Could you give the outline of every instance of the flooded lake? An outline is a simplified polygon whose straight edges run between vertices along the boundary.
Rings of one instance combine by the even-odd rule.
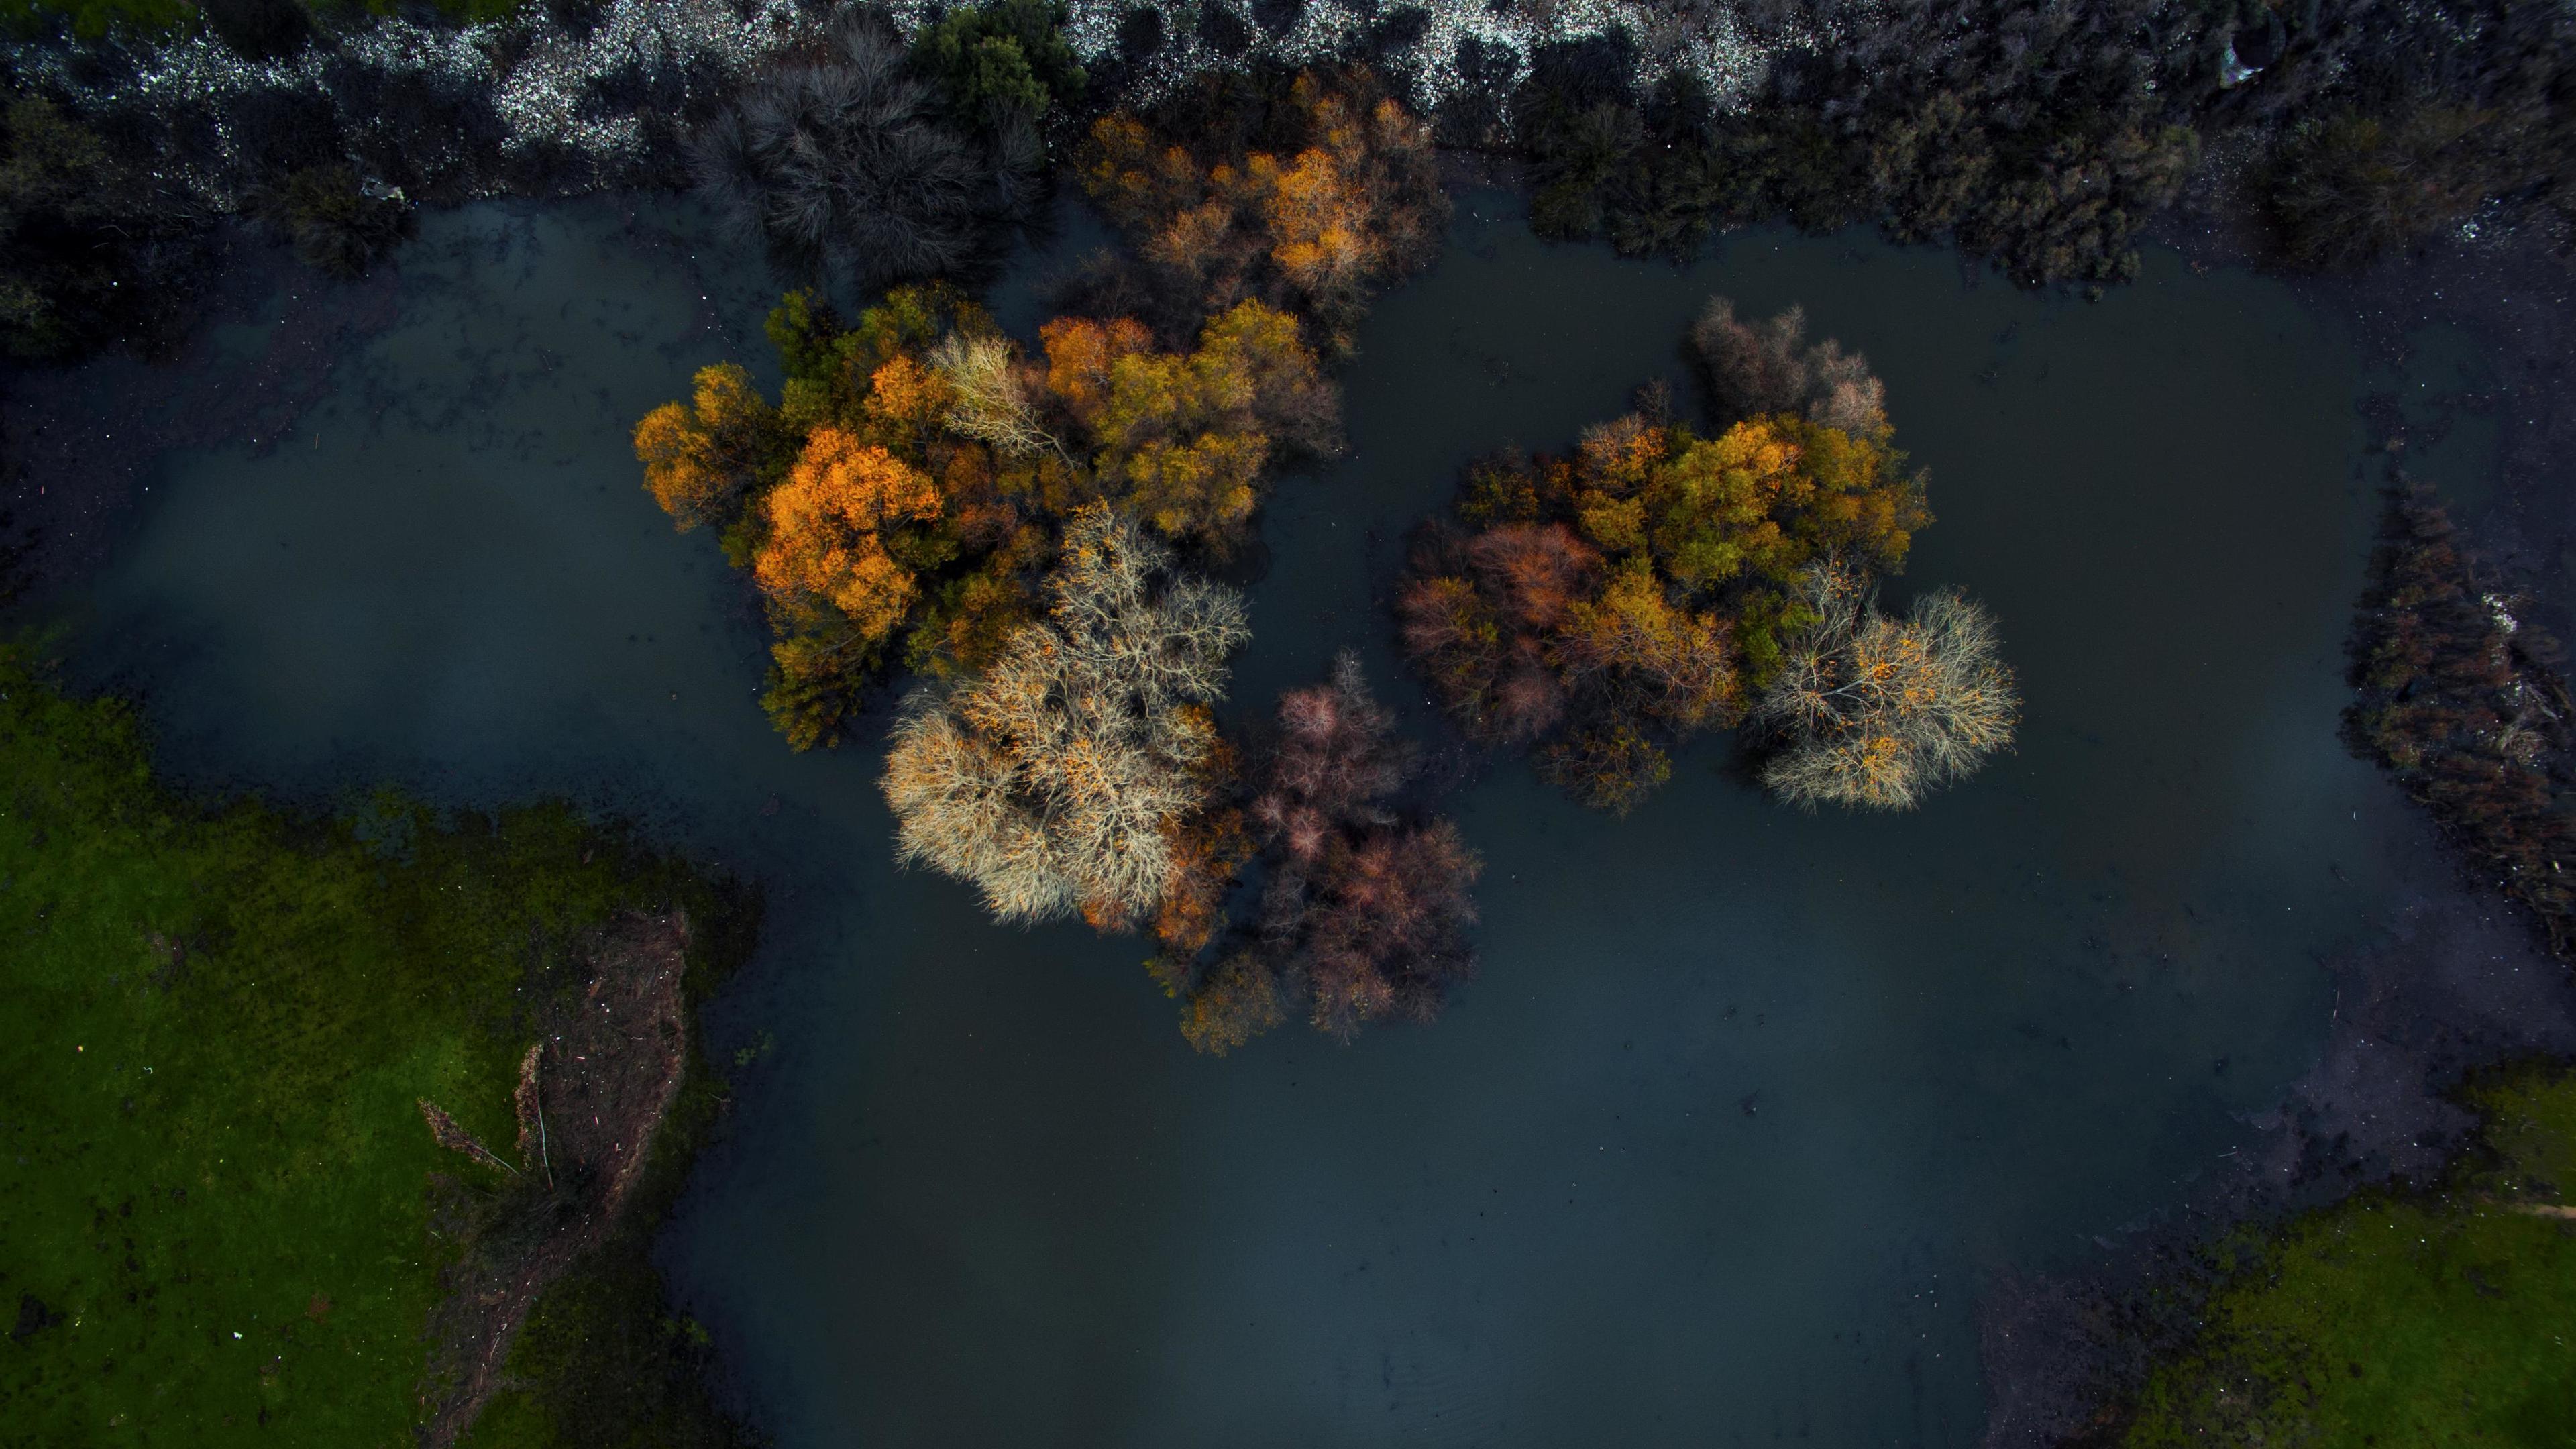
[[[793,755],[757,708],[767,638],[748,588],[704,533],[678,537],[640,487],[627,430],[706,362],[735,356],[775,381],[758,326],[777,284],[677,202],[476,209],[432,217],[402,258],[400,319],[341,366],[334,391],[277,449],[170,455],[111,564],[65,604],[74,678],[138,693],[180,778],[320,804],[383,782],[464,807],[569,794],[768,886],[764,952],[709,1015],[721,1051],[767,1043],[664,1245],[676,1294],[715,1330],[744,1405],[785,1445],[1970,1444],[1982,1419],[1973,1312],[1988,1274],[2080,1262],[2095,1238],[2169,1204],[2317,1055],[2332,999],[2319,959],[2367,933],[2420,835],[2397,796],[2337,743],[2344,631],[2378,508],[2354,403],[2368,380],[2348,338],[2272,283],[2150,253],[2142,282],[2093,305],[1970,279],[1950,252],[1754,231],[1686,270],[1533,241],[1506,194],[1469,193],[1437,269],[1383,300],[1346,377],[1349,455],[1277,486],[1234,708],[1253,712],[1350,644],[1422,731],[1440,727],[1394,659],[1384,604],[1412,520],[1445,504],[1459,463],[1504,442],[1559,448],[1660,374],[1686,399],[1679,333],[1712,291],[1759,315],[1789,304],[1872,361],[1937,514],[1890,593],[1957,585],[1996,611],[2028,704],[2019,750],[1909,817],[1804,816],[1769,801],[1721,739],[1677,756],[1674,783],[1625,821],[1582,812],[1505,759],[1446,805],[1484,858],[1482,972],[1435,1027],[1376,1029],[1347,1049],[1294,1028],[1220,1061],[1189,1052],[1134,940],[992,927],[961,884],[893,869],[875,744]],[[998,310],[1031,323],[1024,274]]]

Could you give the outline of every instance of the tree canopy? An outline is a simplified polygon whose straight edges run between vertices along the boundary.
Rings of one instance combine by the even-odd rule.
[[[1188,819],[1210,805],[1226,757],[1209,708],[1223,693],[1228,656],[1249,637],[1239,596],[1220,585],[1176,572],[1171,554],[1102,503],[1079,510],[1066,527],[1063,562],[1050,583],[1051,618],[1013,633],[983,672],[949,691],[915,693],[897,725],[882,784],[899,824],[899,857],[976,884],[998,920],[1039,922],[1078,912],[1101,928],[1128,929],[1151,917],[1173,889],[1185,855],[1175,844]]]
[[[1283,83],[1260,76],[1209,76],[1149,117],[1121,110],[1094,123],[1082,160],[1084,188],[1136,247],[1143,274],[1128,289],[1158,301],[1165,330],[1194,327],[1196,318],[1225,312],[1248,298],[1311,319],[1317,345],[1333,356],[1348,352],[1371,290],[1426,265],[1437,252],[1449,207],[1436,175],[1430,129],[1383,92],[1368,71],[1306,71]]]
[[[834,743],[868,684],[897,662],[947,676],[991,663],[1007,635],[1042,612],[1041,581],[1065,519],[1090,503],[1111,502],[1189,553],[1223,557],[1247,539],[1267,476],[1282,459],[1338,446],[1338,397],[1290,317],[1249,300],[1208,321],[1193,350],[1165,352],[1135,320],[1063,316],[1046,323],[1033,357],[952,290],[899,287],[847,325],[807,293],[789,295],[768,327],[788,378],[773,405],[734,363],[701,369],[691,401],[660,406],[640,421],[633,438],[648,489],[682,529],[711,526],[761,587],[777,639],[768,708],[798,747]]]
[[[1872,572],[1901,570],[1915,532],[1930,521],[1923,478],[1895,447],[1881,384],[1861,357],[1828,340],[1809,344],[1796,308],[1761,322],[1740,321],[1728,299],[1713,298],[1687,339],[1708,398],[1709,432],[1672,419],[1660,383],[1642,391],[1640,410],[1592,428],[1563,456],[1503,452],[1470,464],[1460,483],[1452,516],[1419,529],[1395,604],[1405,651],[1461,726],[1485,745],[1536,748],[1542,773],[1592,806],[1625,813],[1669,778],[1671,742],[1743,721],[1753,700],[1788,746],[1765,777],[1791,799],[1904,806],[2010,739],[2010,676],[1995,662],[1991,619],[1953,595],[1930,595],[1908,622],[1883,620],[1860,599]],[[1866,709],[1827,678],[1883,645],[1921,665]],[[1870,789],[1835,783],[1821,767],[1856,731],[1901,744]],[[1936,704],[1904,692],[1938,685]]]

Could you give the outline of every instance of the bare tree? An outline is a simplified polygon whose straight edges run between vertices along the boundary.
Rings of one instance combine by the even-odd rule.
[[[1844,352],[1834,339],[1808,345],[1802,308],[1794,306],[1760,323],[1737,319],[1731,299],[1714,295],[1690,330],[1688,344],[1708,395],[1712,418],[1723,427],[1756,415],[1790,412],[1856,436],[1878,437],[1889,431],[1883,384],[1869,370],[1864,355]]]
[[[1049,449],[1064,456],[1063,444],[1039,424],[1037,410],[1009,340],[993,333],[974,336],[952,331],[932,350],[931,361],[949,383],[957,399],[945,419],[950,428],[1011,455],[1026,457]]]
[[[1878,809],[1913,809],[1930,791],[1975,772],[1989,755],[2011,744],[2020,711],[2014,677],[2000,659],[1996,624],[1990,613],[1951,590],[1921,595],[1902,621],[1879,613],[1864,576],[1837,562],[1812,564],[1804,575],[1805,603],[1816,621],[1786,641],[1782,668],[1753,711],[1753,719],[1778,731],[1784,742],[1762,772],[1763,781],[1784,798],[1809,810],[1824,802]]]
[[[1036,197],[1043,147],[1025,121],[1007,127],[987,143],[944,123],[930,88],[907,74],[905,43],[886,24],[863,9],[850,9],[831,22],[818,43],[792,52],[748,84],[735,105],[700,129],[689,144],[690,171],[699,189],[742,234],[764,240],[780,260],[797,267],[846,269],[861,287],[954,270],[983,255],[1001,226],[1026,216]]]
[[[1013,634],[990,669],[945,695],[917,692],[903,707],[882,785],[899,821],[898,856],[977,884],[997,919],[1027,924],[1080,911],[1103,928],[1128,928],[1160,903],[1177,867],[1172,837],[1184,820],[1209,804],[1208,767],[1220,745],[1210,706],[1222,697],[1231,653],[1249,638],[1240,595],[1225,586],[1175,574],[1169,553],[1103,504],[1079,510],[1067,525],[1062,561],[1051,581],[1052,619]]]

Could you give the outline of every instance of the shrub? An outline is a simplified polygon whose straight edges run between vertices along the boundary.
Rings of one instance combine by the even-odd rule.
[[[2356,698],[2345,714],[2346,739],[2356,753],[2381,765],[2508,894],[2529,907],[2560,954],[2576,950],[2576,890],[2562,864],[2576,858],[2576,833],[2565,810],[2570,722],[2575,719],[2556,641],[2524,617],[2528,605],[2481,569],[2463,546],[2443,509],[2427,491],[2394,489],[2350,644]]]
[[[291,244],[300,262],[341,278],[357,278],[416,231],[413,213],[399,191],[375,183],[362,183],[353,169],[345,164],[328,164],[291,171],[276,185],[255,190],[246,208]]]

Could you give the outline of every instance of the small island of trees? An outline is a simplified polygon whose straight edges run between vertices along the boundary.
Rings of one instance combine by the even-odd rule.
[[[1639,411],[1588,430],[1571,456],[1494,455],[1467,468],[1453,513],[1420,529],[1396,604],[1405,651],[1466,733],[1489,746],[1535,748],[1542,774],[1592,806],[1625,814],[1670,777],[1669,746],[1705,730],[1755,721],[1774,750],[1762,778],[1791,802],[1905,809],[2010,743],[2019,705],[1989,614],[1953,592],[1928,595],[1902,623],[1877,613],[1867,579],[1901,569],[1913,532],[1930,522],[1923,478],[1894,446],[1880,381],[1832,340],[1808,344],[1799,311],[1748,324],[1723,297],[1713,299],[1688,336],[1713,427],[1706,435],[1674,419],[1662,388],[1648,388]]]

